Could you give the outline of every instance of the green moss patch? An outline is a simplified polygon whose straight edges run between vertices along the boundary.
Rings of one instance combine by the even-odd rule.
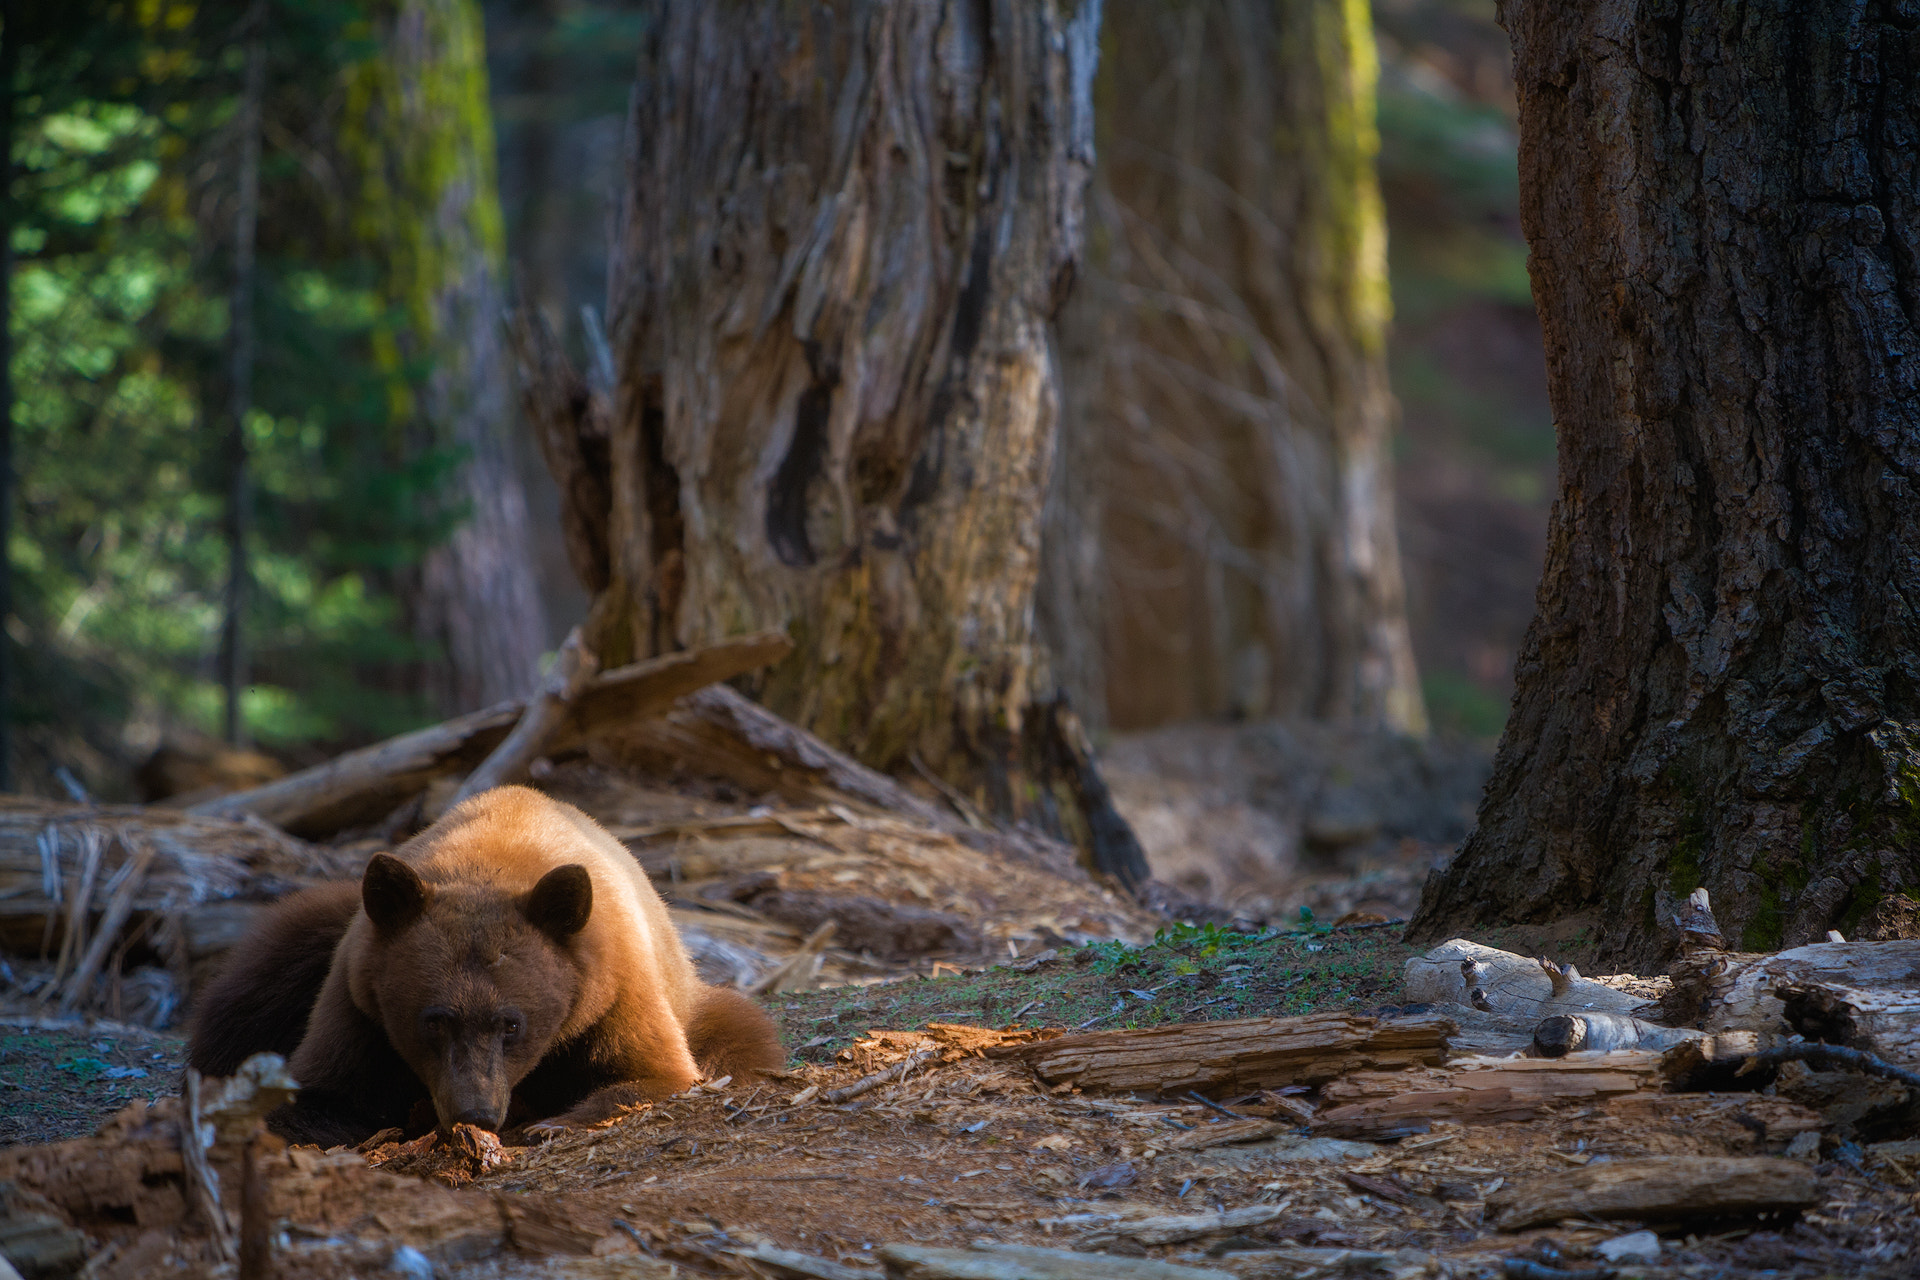
[[[1064,949],[1054,958],[1025,973],[1010,965],[974,972],[768,997],[765,1003],[781,1024],[790,1051],[801,1061],[826,1061],[869,1028],[908,1029],[936,1020],[984,1026],[1066,1027],[1098,1030],[1263,1016],[1288,1016],[1335,1009],[1369,1010],[1395,999],[1405,960],[1414,953],[1397,927],[1333,930],[1310,926],[1295,931],[1246,934],[1212,927],[1163,929],[1154,942],[1137,948],[1111,941]]]

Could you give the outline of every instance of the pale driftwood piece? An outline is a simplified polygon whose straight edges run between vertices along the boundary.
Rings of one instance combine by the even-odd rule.
[[[201,1103],[204,1080],[198,1072],[189,1066],[185,1080],[185,1113],[179,1125],[180,1148],[189,1202],[211,1236],[221,1260],[231,1263],[237,1258],[237,1250],[232,1225],[223,1206],[218,1176],[210,1164],[202,1137]]]
[[[81,865],[77,880],[77,887],[66,902],[67,909],[60,949],[55,963],[53,983],[56,990],[67,975],[69,962],[80,949],[86,933],[87,913],[92,904],[93,889],[108,838],[97,826],[80,827],[78,834],[81,853]],[[51,886],[56,896],[63,891],[56,864]],[[56,861],[60,843],[56,834],[53,844]]]
[[[177,965],[183,986],[193,961],[224,949],[262,901],[312,882],[352,874],[352,858],[305,843],[256,820],[237,822],[193,816],[179,811],[131,806],[91,806],[0,797],[0,952],[26,958],[49,954],[48,939],[64,944],[68,928],[74,929],[64,986],[45,985],[49,1000],[79,989],[71,981],[77,965],[97,969],[132,930],[156,918],[178,922],[178,930],[163,928],[156,939]],[[94,865],[93,882],[84,911],[76,918],[77,887],[90,860]],[[145,870],[135,876],[128,864],[150,849]]]
[[[119,937],[120,931],[130,915],[135,901],[157,856],[152,843],[137,839],[132,857],[124,861],[108,883],[111,887],[106,906],[86,950],[59,993],[58,1012],[62,1015],[70,1014],[89,994],[92,981]]]
[[[1634,1015],[1647,1001],[1598,982],[1556,969],[1550,972],[1540,959],[1524,957],[1462,939],[1453,939],[1407,961],[1404,972],[1406,998],[1414,1003],[1450,1003],[1480,1008],[1483,1012],[1535,1022],[1551,1015],[1601,1012]],[[1484,993],[1484,1001],[1475,1001],[1471,994],[1476,988]]]
[[[1817,1202],[1818,1194],[1813,1168],[1801,1161],[1779,1158],[1656,1157],[1614,1161],[1521,1179],[1488,1199],[1488,1206],[1500,1230],[1518,1230],[1571,1217],[1657,1221],[1720,1217],[1802,1209]]]
[[[468,776],[451,800],[454,804],[496,786],[522,781],[537,758],[560,731],[582,689],[598,674],[598,659],[584,644],[579,627],[574,627],[561,645],[552,669],[510,733]]]
[[[1440,1062],[1454,1024],[1444,1016],[1423,1015],[1386,1021],[1344,1013],[1326,1013],[1289,1018],[1260,1018],[1089,1033],[989,1051],[989,1056],[1023,1058],[1050,1084],[1071,1084],[1083,1089],[1170,1094],[1268,1088],[1289,1084],[1319,1084],[1356,1070],[1399,1068]]]
[[[1277,1205],[1256,1204],[1214,1213],[1179,1215],[1161,1215],[1123,1220],[1086,1234],[1078,1242],[1084,1247],[1098,1247],[1122,1238],[1129,1238],[1148,1245],[1179,1243],[1257,1226],[1279,1217],[1286,1211]]]
[[[1162,1137],[1157,1134],[1150,1145],[1162,1152],[1194,1152],[1218,1146],[1263,1140],[1287,1131],[1290,1126],[1266,1120],[1244,1118],[1223,1123],[1198,1126],[1191,1130]]]
[[[877,1274],[872,1268],[852,1266],[817,1256],[779,1248],[764,1242],[749,1249],[730,1250],[734,1256],[755,1262],[780,1277],[796,1276],[814,1280],[876,1280]]]
[[[1234,1280],[1230,1272],[1172,1264],[1150,1259],[980,1242],[969,1250],[889,1244],[876,1250],[890,1280]]]
[[[1453,1063],[1444,1071],[1410,1072],[1355,1072],[1327,1085],[1313,1125],[1316,1133],[1349,1138],[1378,1138],[1438,1120],[1477,1125],[1531,1121],[1558,1104],[1588,1102],[1659,1090],[1662,1082],[1660,1053],[1640,1051],[1586,1055],[1576,1059],[1522,1059]]]
[[[1818,943],[1771,955],[1699,953],[1675,966],[1675,992],[1690,1006],[1673,1012],[1693,1012],[1708,1032],[1748,1031],[1764,1039],[1794,1034],[1870,1053],[1907,1070],[1920,1070],[1920,940],[1896,940],[1876,942]]]
[[[197,815],[233,818],[250,813],[297,835],[322,835],[380,820],[440,777],[466,772],[483,760],[521,720],[525,703],[512,701],[379,743],[258,788],[214,798],[188,810]],[[698,650],[670,654],[598,674],[568,705],[568,714],[546,744],[550,753],[580,745],[619,726],[662,714],[688,693],[779,660],[792,646],[782,633],[766,632],[732,639]]]
[[[1605,1053],[1628,1050],[1663,1051],[1687,1040],[1702,1038],[1706,1033],[1694,1029],[1666,1027],[1623,1014],[1595,1012],[1580,1014],[1557,1014],[1542,1020],[1533,1033],[1532,1043],[1535,1050],[1544,1058],[1561,1058],[1573,1053]]]
[[[1708,1028],[1769,1030],[1763,1019],[1777,999],[1786,1029],[1795,1034],[1871,1054],[1910,1071],[1920,1070],[1920,940],[1817,944],[1780,953],[1737,975],[1720,1008],[1709,1010]]]

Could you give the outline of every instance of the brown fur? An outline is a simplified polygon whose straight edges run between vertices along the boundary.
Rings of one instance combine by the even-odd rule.
[[[616,1115],[623,1106],[681,1091],[705,1073],[750,1076],[783,1063],[776,1031],[763,1011],[737,993],[700,984],[661,900],[631,854],[583,813],[523,787],[492,790],[461,805],[397,852],[371,861],[345,924],[338,885],[290,899],[243,944],[196,1025],[190,1060],[228,1071],[286,1021],[255,1016],[264,1003],[291,1004],[289,965],[334,940],[331,958],[288,1066],[304,1088],[271,1122],[284,1137],[328,1144],[357,1141],[388,1125],[401,1125],[417,1101],[431,1099],[439,1126],[541,1122],[544,1128],[589,1124]]]

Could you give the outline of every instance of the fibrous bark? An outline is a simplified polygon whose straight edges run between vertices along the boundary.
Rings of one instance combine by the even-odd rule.
[[[1098,802],[1083,797],[1034,625],[1034,587],[1059,400],[1050,323],[1071,283],[1081,240],[1081,193],[1092,162],[1091,88],[1099,14],[1098,0],[976,4],[863,0],[838,6],[655,0],[635,98],[630,167],[608,291],[612,381],[604,400],[537,339],[521,345],[536,378],[527,397],[566,502],[570,549],[595,602],[587,642],[608,661],[624,661],[761,627],[788,627],[797,651],[751,686],[766,706],[879,769],[941,775],[990,813],[1028,815],[1070,832]],[[589,477],[603,464],[611,482],[602,490]]]
[[[1076,701],[1122,728],[1225,715],[1303,716],[1422,732],[1426,723],[1406,621],[1388,456],[1392,411],[1384,354],[1388,310],[1384,225],[1375,170],[1374,51],[1367,8],[1340,0],[1238,1],[1202,6],[1155,2],[1121,5],[1109,15],[1098,107],[1101,144],[1093,190],[1088,268],[1062,322],[1066,383],[1061,486],[1049,524],[1043,596],[1056,650],[1092,649],[1062,671]]]
[[[1503,11],[1514,44],[1520,106],[1522,209],[1560,439],[1560,482],[1535,620],[1518,662],[1516,699],[1475,833],[1451,868],[1431,886],[1409,934],[1430,941],[1481,923],[1539,921],[1588,913],[1603,957],[1645,966],[1672,945],[1660,924],[1696,886],[1707,885],[1727,940],[1754,952],[1847,932],[1888,894],[1920,895],[1920,640],[1912,603],[1920,594],[1920,367],[1913,317],[1920,306],[1920,123],[1912,20],[1899,10],[1781,0],[1707,11],[1591,0],[1573,6],[1514,0]]]

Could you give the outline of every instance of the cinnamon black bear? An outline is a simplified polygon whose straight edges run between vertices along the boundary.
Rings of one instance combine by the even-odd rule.
[[[330,1145],[359,1142],[382,1128],[405,1125],[416,1104],[429,1099],[441,1131],[463,1122],[491,1129],[536,1122],[543,1128],[587,1125],[612,1117],[628,1104],[678,1093],[705,1074],[742,1076],[779,1068],[785,1057],[765,1012],[734,991],[701,984],[660,898],[628,851],[584,813],[527,788],[501,787],[467,800],[395,853],[372,858],[360,883],[320,886],[284,900],[248,935],[203,998],[189,1047],[189,1063],[207,1075],[228,1075],[256,1051],[282,1052],[302,1089],[268,1121],[286,1139]]]

